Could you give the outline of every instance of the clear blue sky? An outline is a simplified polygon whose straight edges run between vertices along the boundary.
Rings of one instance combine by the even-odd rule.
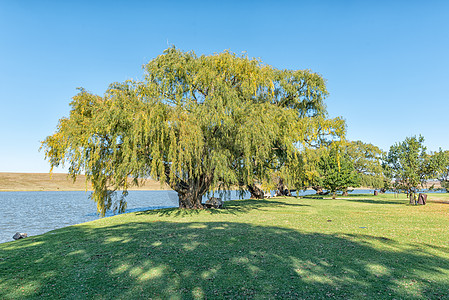
[[[158,55],[170,44],[184,50],[193,50],[198,54],[210,54],[228,49],[237,53],[244,51],[277,68],[310,69],[321,74],[327,79],[330,95],[326,100],[330,117],[341,116],[347,121],[347,137],[351,140],[359,140],[372,143],[384,149],[408,136],[422,134],[429,150],[449,149],[449,1],[222,1],[96,1],[0,1],[0,172],[47,172],[50,168],[38,149],[42,140],[55,131],[58,120],[69,113],[68,103],[78,87],[83,87],[92,92],[102,94],[110,83],[143,76],[142,65]]]

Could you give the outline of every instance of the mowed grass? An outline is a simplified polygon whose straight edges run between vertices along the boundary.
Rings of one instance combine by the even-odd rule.
[[[227,202],[222,210],[203,210],[191,211],[168,209],[125,214],[65,228],[17,241],[0,244],[0,299],[42,298],[55,299],[193,299],[216,298],[244,299],[281,298],[310,299],[332,298],[355,299],[443,299],[449,297],[449,212],[448,195],[438,194],[436,202],[429,201],[426,206],[409,206],[404,195],[352,196],[339,199],[275,198],[267,200],[244,200]]]

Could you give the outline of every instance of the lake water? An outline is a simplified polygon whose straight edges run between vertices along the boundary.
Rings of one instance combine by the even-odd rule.
[[[31,236],[41,234],[59,228],[94,220],[100,218],[96,212],[96,203],[89,198],[90,192],[77,191],[65,192],[56,192],[0,192],[0,243],[12,241],[12,236],[17,232],[24,232]],[[146,210],[173,207],[178,207],[178,199],[176,191],[130,191],[126,198],[127,204],[126,212],[142,211]],[[239,199],[239,195],[234,191],[224,195],[223,199],[228,200]],[[105,216],[112,216],[112,211]],[[249,198],[249,193],[244,197]]]
[[[31,236],[41,234],[58,228],[90,221],[100,218],[96,212],[96,204],[89,198],[90,192],[75,191],[69,192],[56,192],[0,192],[0,243],[12,241],[12,236],[17,232],[24,232]],[[177,193],[170,190],[168,191],[130,191],[126,199],[128,204],[125,212],[141,211],[160,208],[177,207],[178,203]],[[235,190],[221,196],[225,200],[230,200],[239,199],[239,195]],[[354,190],[353,193],[372,193],[374,190]],[[312,194],[316,192],[312,190],[300,192],[299,195]],[[249,192],[243,198],[249,198]],[[111,216],[113,213],[109,213],[105,216]],[[205,196],[203,202],[207,199]]]

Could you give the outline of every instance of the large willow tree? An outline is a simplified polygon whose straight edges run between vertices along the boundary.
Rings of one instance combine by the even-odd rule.
[[[324,80],[320,75],[307,71],[280,70],[263,64],[258,60],[225,52],[208,56],[197,56],[192,52],[184,52],[172,47],[146,65],[144,80],[112,84],[103,96],[94,95],[82,89],[73,99],[69,117],[60,119],[57,131],[43,141],[46,156],[52,167],[64,165],[69,167],[69,172],[75,179],[78,174],[85,173],[93,188],[92,198],[96,201],[98,210],[103,215],[112,208],[123,211],[126,203],[123,199],[130,184],[138,184],[138,179],[150,177],[167,183],[179,194],[179,208],[201,208],[201,197],[208,191],[219,188],[227,188],[231,185],[251,185],[270,174],[269,166],[275,164],[281,152],[284,156],[292,155],[300,142],[317,138],[322,131],[333,132],[341,130],[343,121],[339,119],[332,120],[326,119],[326,109],[323,101],[327,93]],[[114,201],[114,191],[123,191],[122,197]]]

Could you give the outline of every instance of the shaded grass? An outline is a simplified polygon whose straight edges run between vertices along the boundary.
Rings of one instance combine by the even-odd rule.
[[[449,204],[431,203],[425,206],[408,206],[406,199],[384,196],[377,198],[364,195],[341,200],[282,198],[267,200],[246,200],[226,202],[223,210],[202,210],[192,211],[169,209],[126,214],[56,230],[46,234],[0,245],[0,298],[133,299],[159,298],[190,299],[215,298],[296,298],[305,299],[335,298],[354,299],[373,298],[392,299],[449,298],[449,244],[448,231]]]

